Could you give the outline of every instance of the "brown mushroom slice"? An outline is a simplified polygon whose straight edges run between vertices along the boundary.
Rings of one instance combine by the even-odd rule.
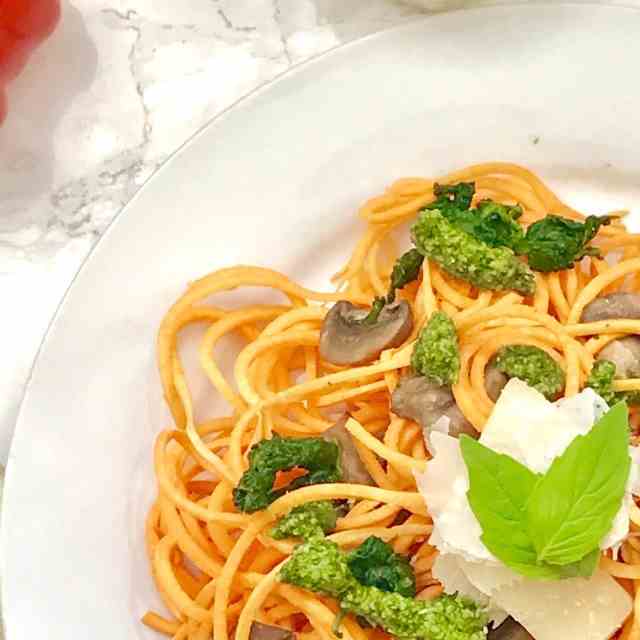
[[[594,322],[603,320],[620,319],[640,319],[640,294],[625,292],[619,292],[599,297],[594,300],[585,307],[581,316],[581,322]]]
[[[249,640],[296,640],[296,634],[290,630],[280,627],[266,624],[254,621],[251,626]]]
[[[348,301],[339,301],[328,312],[323,322],[320,334],[319,351],[322,359],[337,365],[358,365],[371,362],[377,358],[383,350],[399,346],[410,336],[413,326],[412,312],[409,304],[405,301],[385,306],[375,323],[367,324],[362,322],[370,310],[356,307]]]
[[[494,362],[490,362],[485,368],[485,377],[484,384],[487,394],[492,401],[496,402],[502,390],[506,385],[509,379],[507,375],[498,369]]]
[[[345,425],[350,416],[345,416],[322,434],[323,439],[337,442],[341,450],[341,457],[340,461],[344,482],[349,483],[377,486],[360,457],[352,435],[345,427]]]
[[[533,636],[521,625],[516,620],[509,616],[502,624],[488,633],[487,640],[534,640]]]
[[[406,376],[401,379],[391,398],[391,410],[398,416],[412,420],[418,423],[426,432],[440,418],[444,416],[450,418],[449,434],[454,437],[464,434],[477,438],[479,434],[464,416],[456,404],[453,394],[448,386],[441,386],[431,382],[423,376]]]
[[[598,360],[608,360],[612,362],[616,365],[616,370],[615,377],[619,379],[635,378],[640,377],[640,337],[634,335],[614,340],[607,344],[599,353],[597,357]]]

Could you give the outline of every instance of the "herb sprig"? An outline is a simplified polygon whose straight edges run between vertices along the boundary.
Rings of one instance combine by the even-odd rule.
[[[599,559],[599,545],[611,528],[624,496],[631,463],[628,448],[628,413],[626,403],[620,402],[602,417],[586,435],[576,437],[563,454],[556,458],[544,475],[535,473],[511,457],[497,452],[466,436],[460,438],[461,451],[469,473],[470,487],[467,495],[472,509],[482,528],[482,541],[495,556],[518,573],[532,578],[547,579],[592,575]]]

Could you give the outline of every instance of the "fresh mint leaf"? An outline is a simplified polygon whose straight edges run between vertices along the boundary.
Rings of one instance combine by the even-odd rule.
[[[538,561],[554,565],[567,565],[581,560],[594,551],[611,528],[613,520],[620,507],[624,495],[630,468],[630,458],[628,450],[628,415],[626,403],[622,402],[617,404],[598,421],[588,434],[576,437],[562,455],[555,459],[548,471],[536,485],[527,504],[528,531],[535,547]]]

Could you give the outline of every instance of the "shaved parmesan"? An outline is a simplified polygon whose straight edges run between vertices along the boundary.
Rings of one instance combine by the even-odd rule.
[[[500,453],[507,454],[538,473],[545,473],[555,458],[563,453],[576,436],[588,433],[595,422],[608,408],[602,399],[589,388],[577,395],[552,404],[540,393],[519,379],[513,378],[506,385],[482,433],[480,440],[484,445]]]
[[[516,573],[509,568],[501,564],[497,566],[493,566],[486,563],[477,563],[469,562],[463,559],[459,559],[458,563],[460,568],[475,587],[487,595],[491,597],[501,589],[511,587],[516,584],[524,582],[526,578]]]
[[[431,433],[441,433],[449,436],[451,419],[449,417],[444,415],[439,418],[431,425],[428,427],[423,427],[423,435],[425,443],[429,452],[432,454],[434,453],[433,445],[431,441]]]
[[[514,617],[538,640],[555,640],[558,636],[588,640],[606,640],[624,621],[631,611],[631,597],[610,576],[600,571],[589,579],[579,578],[557,581],[540,581],[521,576],[502,564],[490,553],[481,540],[482,530],[468,503],[469,478],[457,439],[448,435],[443,424],[430,432],[428,445],[434,457],[427,463],[425,473],[415,475],[418,487],[428,506],[434,525],[430,543],[441,552],[433,566],[433,575],[442,583],[446,593],[458,592],[487,606],[492,619],[499,623],[507,614]],[[503,390],[480,438],[480,442],[498,452],[507,454],[539,473],[546,472],[555,458],[563,453],[576,436],[588,433],[594,424],[608,409],[607,403],[590,389],[552,404],[538,392],[518,379],[511,379]],[[628,534],[632,492],[640,490],[639,472],[640,449],[630,448],[634,463],[630,474],[627,493],[610,532],[600,546],[604,549],[618,546]]]
[[[458,559],[458,568],[476,590],[481,591],[489,602],[492,611],[506,611],[519,622],[538,640],[556,640],[559,636],[584,640],[605,640],[619,627],[632,610],[632,603],[628,594],[616,581],[603,571],[599,571],[590,579],[579,578],[557,581],[538,581],[520,576],[504,566],[496,567]]]
[[[457,593],[472,599],[480,604],[487,606],[490,600],[489,596],[473,585],[459,564],[457,556],[450,554],[440,554],[436,559],[432,568],[432,575],[444,585],[445,592],[451,594]]]
[[[497,565],[497,561],[480,540],[482,530],[469,505],[466,494],[469,488],[468,474],[457,439],[439,432],[430,434],[434,457],[427,465],[424,474],[416,474],[417,485],[427,504],[434,523],[434,527],[430,543],[444,553],[455,553],[471,560],[489,560]]]
[[[527,579],[514,585],[500,588],[492,597],[537,640],[556,640],[561,637],[579,640],[606,640],[617,630],[632,611],[632,601],[627,592],[610,576],[603,571],[598,571],[591,579],[577,578],[558,581],[552,583]]]
[[[434,563],[432,570],[432,575],[443,584],[445,593],[452,594],[457,593],[473,600],[486,607],[490,619],[496,627],[503,622],[508,615],[495,601],[496,600],[474,586],[461,567],[466,563],[453,554],[440,554]],[[477,564],[477,568],[484,565]]]

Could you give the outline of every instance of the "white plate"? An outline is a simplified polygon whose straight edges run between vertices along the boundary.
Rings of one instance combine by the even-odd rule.
[[[101,241],[73,285],[46,338],[25,397],[10,457],[2,531],[3,595],[8,640],[124,640],[155,637],[136,621],[148,604],[156,602],[142,545],[142,517],[153,488],[150,459],[154,434],[165,424],[148,418],[148,386],[156,398],[155,378],[150,373],[155,331],[165,309],[187,281],[219,266],[253,262],[281,270],[310,285],[326,288],[328,275],[343,261],[360,226],[353,214],[358,204],[401,175],[432,175],[483,160],[508,160],[530,165],[572,202],[590,212],[640,203],[640,91],[636,67],[640,56],[640,12],[619,8],[556,4],[502,7],[442,15],[344,47],[296,70],[248,98],[200,133],[154,176]]]

